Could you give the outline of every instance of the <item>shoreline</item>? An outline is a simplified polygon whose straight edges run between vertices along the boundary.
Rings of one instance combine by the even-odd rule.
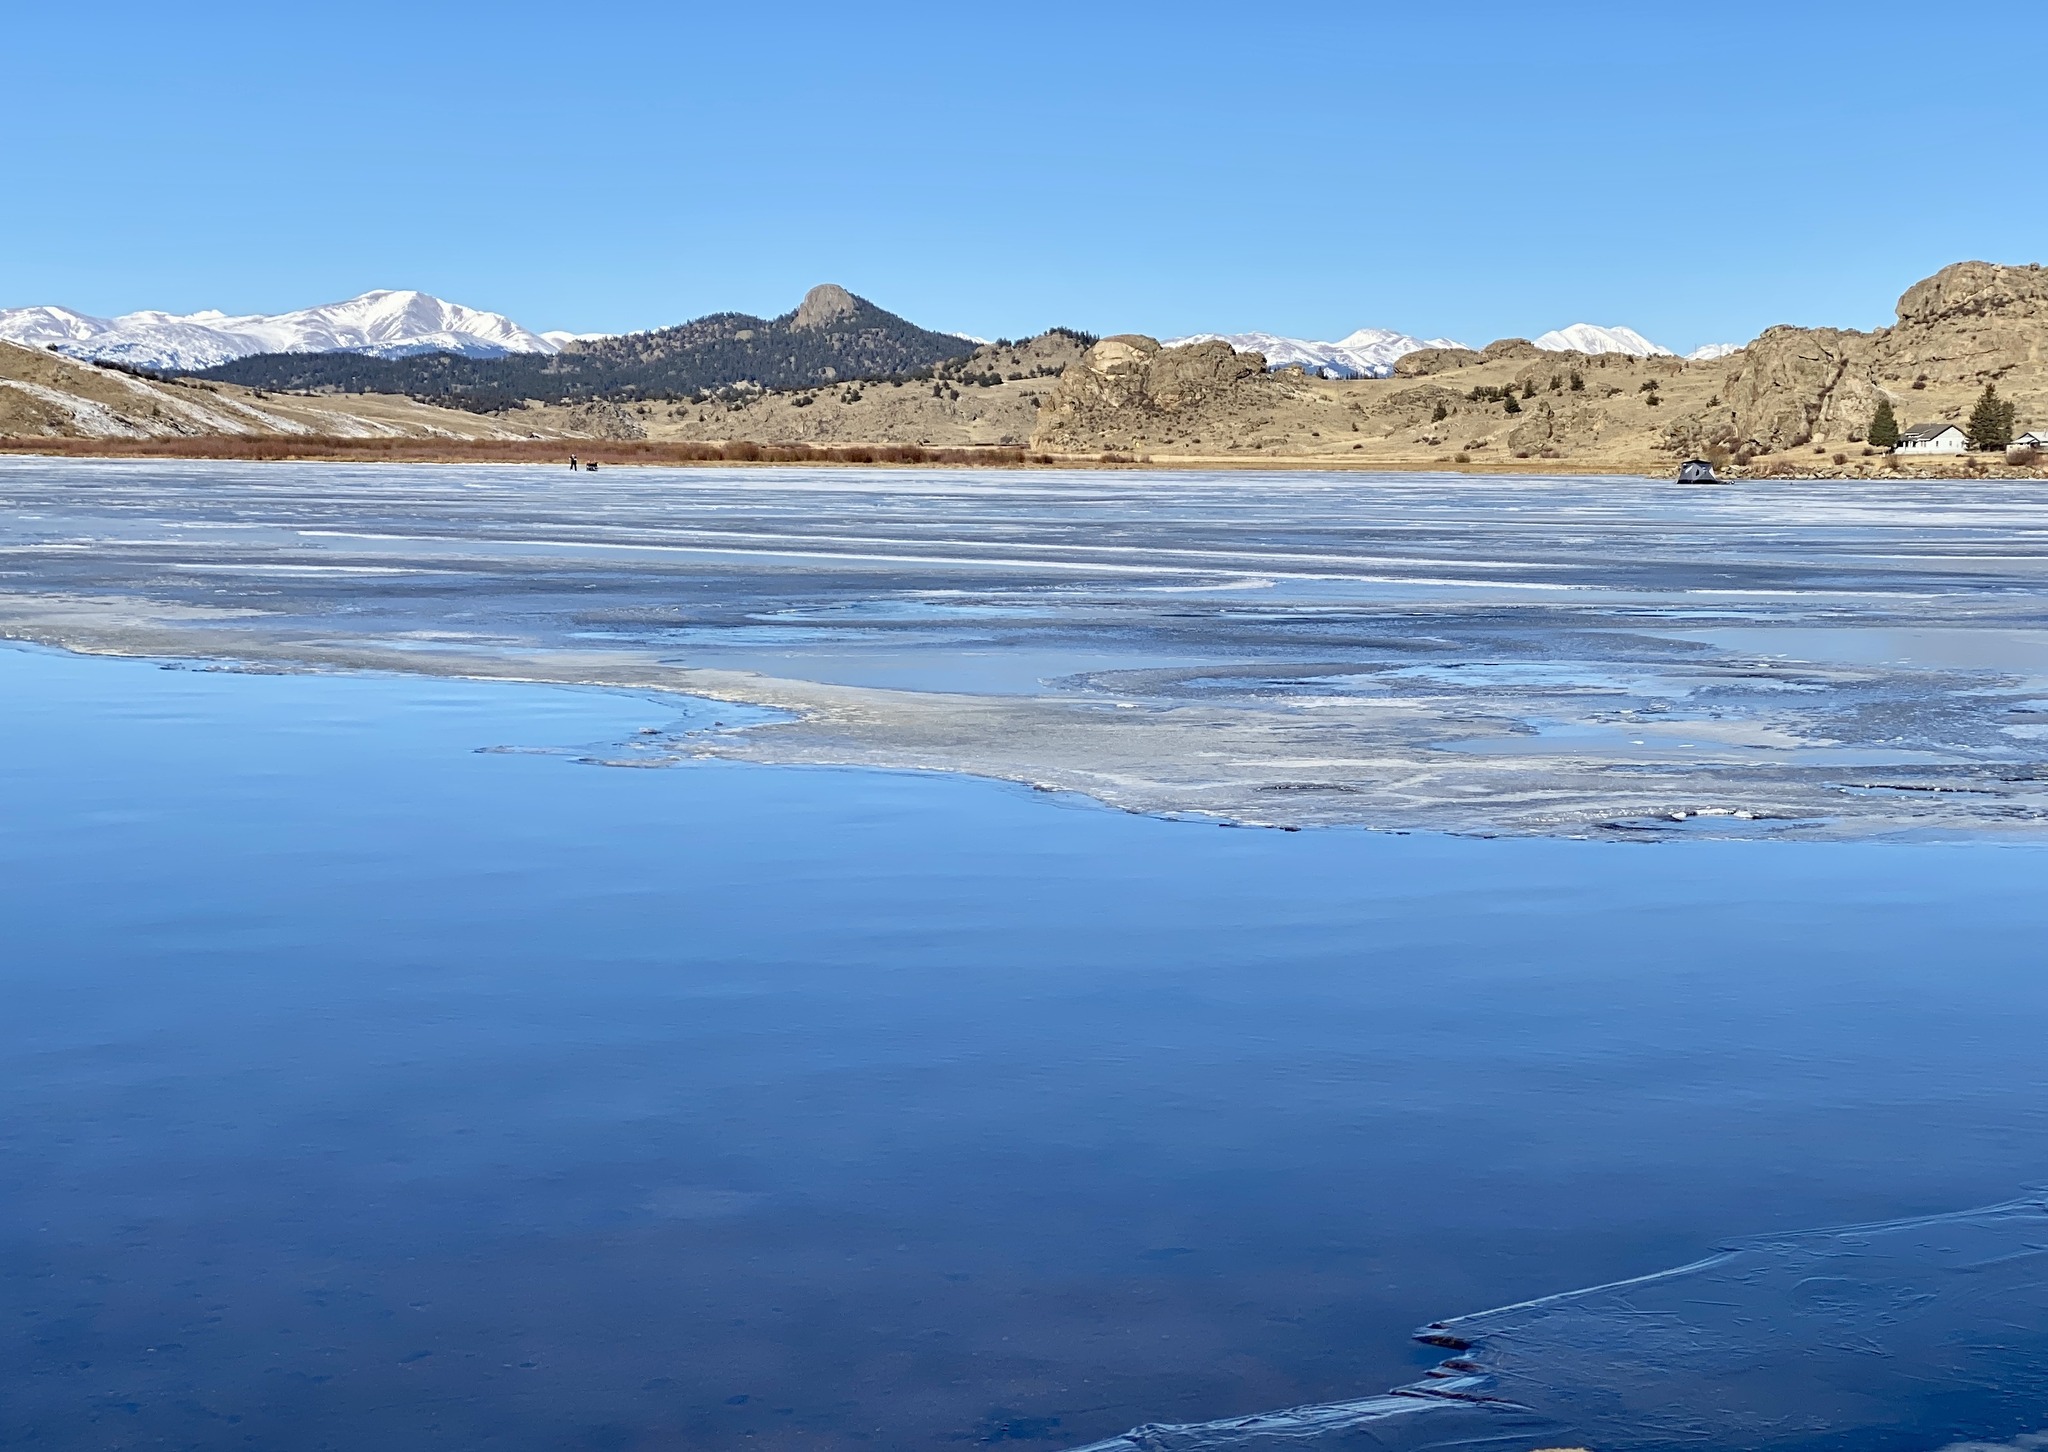
[[[1073,454],[995,445],[933,446],[910,444],[825,445],[558,438],[511,440],[371,437],[189,435],[142,438],[0,437],[0,455],[20,457],[269,463],[485,464],[565,465],[570,456],[607,467],[730,467],[979,468],[1031,471],[1113,470],[1131,472],[1296,472],[1610,478],[1673,482],[1677,461],[1658,458],[1602,460],[1536,459],[1454,462],[1428,456],[1364,460],[1335,455],[1187,455]],[[2040,466],[2013,465],[1973,455],[1880,466],[1865,461],[1841,466],[1786,461],[1724,468],[1717,483],[1838,479],[1863,482],[2013,482],[2048,478]]]

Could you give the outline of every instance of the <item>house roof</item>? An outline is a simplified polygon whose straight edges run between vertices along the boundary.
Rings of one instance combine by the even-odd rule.
[[[1962,432],[1958,426],[1952,423],[1933,423],[1915,425],[1903,430],[1900,436],[1902,441],[1924,442],[1933,440],[1950,431]]]

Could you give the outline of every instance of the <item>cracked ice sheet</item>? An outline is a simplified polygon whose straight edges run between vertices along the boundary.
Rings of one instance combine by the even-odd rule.
[[[1426,1378],[1386,1395],[1203,1424],[1143,1427],[1082,1452],[1258,1452],[1344,1448],[1404,1452],[1580,1446],[1611,1452],[1653,1452],[1683,1445],[1704,1452],[1928,1452],[2048,1446],[2038,1429],[2048,1420],[2048,1201],[2032,1198],[1960,1213],[1742,1241],[1688,1267],[1433,1324],[1417,1337],[1455,1352]]]
[[[608,470],[594,476],[520,466],[248,465],[9,459],[0,465],[0,629],[10,636],[97,651],[236,659],[284,668],[369,669],[655,687],[780,708],[787,718],[673,754],[941,770],[1023,781],[1140,811],[1260,824],[1581,835],[1954,836],[2048,831],[2048,734],[2040,696],[2048,635],[2048,484],[1753,483],[1703,490],[1632,479],[884,470]]]

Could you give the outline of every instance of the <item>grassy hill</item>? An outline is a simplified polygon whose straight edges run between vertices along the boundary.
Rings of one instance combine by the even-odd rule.
[[[518,354],[496,359],[473,359],[442,353],[392,359],[340,353],[256,355],[232,361],[193,376],[281,392],[399,394],[445,406],[490,413],[530,400],[548,403],[671,401],[699,396],[746,382],[766,389],[787,389],[913,373],[974,352],[973,341],[924,329],[832,285],[813,288],[796,310],[773,319],[724,312],[656,331],[576,342],[557,355]]]

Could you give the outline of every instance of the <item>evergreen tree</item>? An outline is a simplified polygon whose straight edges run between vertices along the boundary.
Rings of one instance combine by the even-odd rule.
[[[1511,389],[1504,394],[1504,411],[1509,414],[1517,414],[1523,411]]]
[[[2016,416],[2016,406],[1999,398],[1993,385],[1988,384],[1972,412],[1966,431],[1968,444],[1973,450],[2002,450],[2010,444]]]
[[[1899,438],[1899,429],[1894,412],[1888,398],[1883,398],[1878,405],[1866,434],[1867,442],[1874,447],[1887,450],[1895,448]]]

